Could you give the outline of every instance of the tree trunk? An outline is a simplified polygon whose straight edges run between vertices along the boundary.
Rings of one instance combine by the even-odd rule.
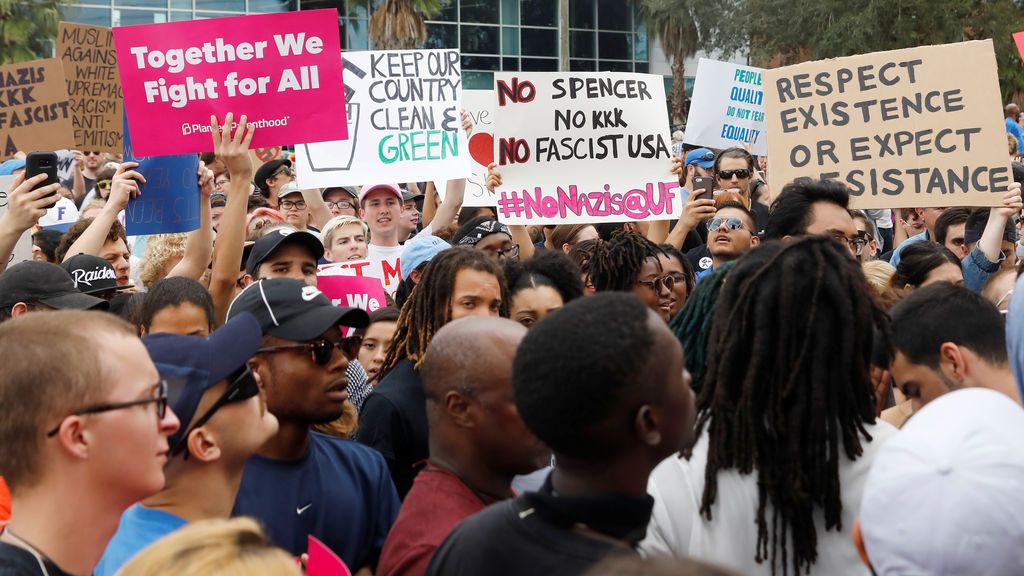
[[[672,57],[672,62],[671,67],[673,80],[672,101],[672,123],[680,123],[686,121],[685,112],[686,89],[685,80],[685,70],[684,70],[686,54],[683,50],[678,49]]]

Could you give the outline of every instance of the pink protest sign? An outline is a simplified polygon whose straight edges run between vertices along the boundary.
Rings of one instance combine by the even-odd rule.
[[[351,576],[351,572],[342,560],[332,551],[318,539],[311,535],[308,538],[308,558],[305,572],[307,576]]]
[[[1017,32],[1012,35],[1019,53],[1024,60],[1024,31],[1021,32]]]
[[[388,306],[380,279],[366,276],[319,275],[317,288],[336,306],[344,306],[360,308],[369,312]]]
[[[113,33],[128,122],[136,155],[151,156],[204,152],[212,147],[209,124],[211,114],[221,119],[230,111],[237,120],[243,113],[257,129],[252,144],[253,148],[348,139],[336,9],[328,9],[113,28]]]

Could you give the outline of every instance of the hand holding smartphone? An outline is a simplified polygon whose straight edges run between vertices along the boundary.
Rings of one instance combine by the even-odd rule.
[[[31,178],[39,174],[47,174],[46,180],[38,183],[31,189],[35,190],[53,184],[59,184],[57,172],[58,159],[55,152],[43,152],[33,151],[28,154],[26,158],[26,179]],[[44,207],[49,208],[55,206],[60,196],[56,191],[47,196],[52,198],[52,202]]]
[[[694,188],[695,188],[694,192],[698,194],[707,194],[706,198],[710,199],[714,184],[714,179],[710,177],[696,176],[693,178]]]

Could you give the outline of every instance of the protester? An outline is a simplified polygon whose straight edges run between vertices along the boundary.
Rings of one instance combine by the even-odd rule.
[[[404,241],[414,236],[419,229],[421,214],[416,203],[418,198],[423,198],[423,194],[417,191],[415,192],[411,191],[407,188],[402,188],[403,206],[404,215],[399,224],[399,237]]]
[[[673,277],[674,284],[673,291],[676,297],[675,305],[670,308],[670,316],[675,317],[682,308],[696,284],[696,276],[688,259],[673,246],[662,243],[661,247],[665,254],[659,257],[663,269]]]
[[[361,220],[353,216],[343,215],[334,217],[325,225],[321,234],[324,248],[324,258],[329,262],[342,262],[350,260],[366,260],[368,253],[369,227]]]
[[[331,187],[324,189],[322,196],[325,203],[333,217],[344,216],[349,216],[358,217],[358,194],[352,187]]]
[[[138,270],[138,277],[143,286],[147,289],[159,281],[170,276],[173,270],[182,260],[186,252],[187,234],[180,233],[153,235],[148,238]]]
[[[65,309],[80,310],[104,310],[108,308],[108,301],[92,296],[83,294],[76,288],[73,280],[65,270],[54,264],[44,262],[26,261],[12,266],[0,275],[0,322],[34,312]]]
[[[1018,238],[1014,219],[1019,217],[1024,206],[1021,196],[1021,183],[1024,179],[1024,166],[1022,169],[1013,171],[1016,181],[1010,184],[1009,190],[1003,197],[1003,207],[992,209],[980,209],[973,211],[965,226],[965,239],[969,252],[962,262],[964,284],[968,289],[979,292],[992,274],[1001,268],[1012,269],[1016,266],[1016,246]]]
[[[172,277],[157,282],[145,295],[139,315],[138,329],[141,336],[158,333],[167,333],[205,337],[209,336],[214,327],[214,312],[212,297],[197,281],[181,277]]]
[[[598,234],[593,225],[587,224],[565,224],[555,226],[550,235],[550,243],[553,248],[561,250],[563,253],[568,254],[574,246],[580,242],[588,240],[595,240],[599,238]]]
[[[919,242],[935,242],[935,224],[946,208],[936,207],[914,208],[923,224],[925,228],[923,232],[908,238],[896,247],[890,259],[890,263],[894,266],[898,266],[904,249],[909,246]]]
[[[755,230],[756,226],[753,215],[742,203],[735,201],[716,202],[716,211],[714,216],[707,224],[708,233],[707,242],[707,249],[713,260],[712,265],[704,269],[697,275],[698,279],[702,279],[723,263],[736,260],[759,244],[760,240]]]
[[[896,269],[885,260],[871,260],[873,261],[863,262],[862,269],[873,293],[879,299],[879,303],[886,309],[890,308],[902,294],[893,292],[890,288],[893,276],[896,274]],[[890,299],[890,295],[896,298]]]
[[[435,550],[460,521],[479,512],[489,505],[513,497],[512,482],[514,475],[530,473],[547,462],[551,452],[526,428],[517,411],[512,391],[512,364],[518,346],[527,330],[506,318],[470,317],[454,321],[441,328],[432,340],[421,369],[429,429],[430,460],[417,476],[385,545],[377,574],[381,576],[422,575]]]
[[[686,367],[691,375],[691,386],[697,394],[703,389],[703,383],[708,361],[707,352],[714,311],[720,291],[729,271],[736,261],[724,264],[700,282],[678,315],[673,318],[670,328],[683,345]]]
[[[764,234],[767,239],[787,239],[807,235],[827,236],[833,238],[845,247],[852,256],[856,256],[857,246],[857,229],[848,211],[849,205],[849,192],[843,184],[829,180],[814,180],[801,178],[785,186],[773,202],[771,215]]]
[[[496,504],[462,522],[437,550],[425,574],[461,575],[580,574],[610,555],[634,555],[636,545],[643,538],[653,503],[645,491],[649,474],[663,458],[690,447],[693,439],[693,399],[680,345],[660,317],[630,295],[613,293],[578,299],[550,315],[527,333],[516,354],[512,374],[515,403],[524,422],[554,453],[554,469],[539,492],[528,492],[515,499]]]
[[[379,384],[380,371],[387,353],[394,338],[400,313],[400,309],[393,307],[378,308],[369,314],[369,323],[363,336],[358,358],[359,362],[366,370],[368,381],[373,387]],[[362,402],[357,407],[361,409]]]
[[[401,309],[422,277],[422,273],[431,259],[439,253],[450,248],[451,245],[435,236],[421,234],[417,237],[410,240],[405,244],[400,259],[404,266],[403,279],[394,296],[396,307]]]
[[[260,325],[250,314],[238,314],[208,338],[170,334],[154,334],[142,338],[150,357],[168,386],[172,409],[181,422],[179,430],[169,437],[169,460],[165,467],[166,483],[160,492],[131,507],[122,515],[120,524],[95,571],[94,576],[112,576],[143,548],[189,523],[210,519],[229,517],[247,459],[277,432],[277,420],[267,409],[260,395],[260,383],[246,364],[260,346]]]
[[[509,261],[513,262],[518,261],[520,254],[520,246],[514,243],[511,229],[495,219],[484,217],[477,217],[461,225],[452,238],[452,246],[466,246],[483,252],[496,261],[500,266]]]
[[[257,240],[253,246],[246,264],[246,274],[242,283],[247,286],[254,282],[264,278],[290,278],[304,282],[310,286],[316,287],[317,263],[324,255],[324,247],[317,236],[312,232],[285,227],[270,232]]]
[[[118,519],[127,507],[158,492],[164,485],[163,465],[168,461],[168,437],[180,427],[177,417],[167,407],[167,387],[131,327],[112,315],[99,312],[62,311],[13,319],[0,325],[0,352],[6,360],[0,375],[0,406],[7,407],[0,431],[0,472],[12,492],[12,515],[0,538],[0,573],[46,576],[91,574],[118,525]]]
[[[553,311],[561,308],[570,301],[583,296],[583,285],[580,279],[580,270],[569,258],[560,251],[547,251],[522,263],[511,262],[506,264],[504,272],[511,300],[509,306],[510,318],[529,329]]]
[[[971,210],[967,208],[949,208],[943,212],[935,222],[935,241],[939,244],[944,246],[963,260],[969,253],[965,237],[965,229]]]
[[[733,147],[723,151],[716,156],[714,166],[714,172],[716,180],[716,189],[739,193],[749,202],[749,210],[754,217],[757,231],[765,230],[769,219],[769,210],[767,206],[752,200],[752,182],[760,180],[756,172],[752,155],[745,148]]]
[[[122,291],[134,288],[131,284],[122,286],[117,284],[117,275],[112,266],[105,260],[96,256],[81,254],[64,261],[61,267],[68,272],[74,282],[75,288],[84,294],[88,294],[109,301]]]
[[[324,201],[318,189],[301,189],[295,181],[287,183],[277,191],[278,208],[289,225],[298,230],[310,230],[315,232],[320,230],[333,215]]]
[[[358,351],[359,337],[344,338],[341,327],[365,328],[368,314],[356,308],[336,307],[316,288],[290,278],[270,278],[252,283],[236,298],[228,312],[229,319],[245,311],[256,316],[263,334],[262,346],[250,363],[266,394],[267,409],[279,420],[279,431],[247,462],[232,515],[252,516],[264,523],[271,541],[296,556],[307,551],[308,535],[317,537],[355,571],[375,567],[384,539],[398,512],[399,503],[381,455],[355,443],[310,431],[311,425],[335,421],[343,414],[349,380],[345,373]]]
[[[54,263],[56,259],[55,252],[59,244],[62,233],[56,230],[51,230],[43,229],[32,234],[32,259],[38,261],[49,262]]]
[[[999,271],[989,278],[981,292],[981,296],[996,306],[1000,313],[1004,315],[1008,312],[1013,293],[1014,286],[1018,277],[1017,270],[1003,270]]]
[[[162,539],[142,552],[126,565],[120,573],[123,576],[175,576],[187,574],[191,576],[301,576],[303,572],[296,562],[287,553],[271,544],[258,524],[248,517],[229,520],[206,520],[194,523]]]
[[[595,289],[590,276],[590,268],[589,264],[602,240],[598,239],[594,240],[587,240],[580,242],[569,251],[569,258],[581,269],[581,280],[584,285],[584,295],[591,295],[595,293]]]
[[[960,261],[956,255],[943,246],[932,242],[914,243],[903,251],[903,256],[890,282],[890,287],[902,295],[914,290],[938,282],[946,282],[963,286],[964,282],[963,272],[960,265]]]
[[[416,288],[402,308],[394,338],[378,375],[380,383],[363,405],[356,441],[375,449],[384,456],[399,495],[404,498],[411,487],[419,465],[428,458],[428,434],[426,418],[426,400],[419,372],[425,354],[434,334],[449,321],[468,316],[508,316],[508,291],[501,270],[494,261],[482,252],[459,246],[439,253],[428,263]]]
[[[926,574],[937,576],[1019,574],[1024,532],[1020,519],[1024,513],[1024,411],[1003,395],[988,390],[968,389],[953,392],[934,401],[913,417],[898,434],[879,451],[865,487],[854,537],[865,563],[879,576]]]
[[[879,236],[878,229],[874,221],[865,211],[859,210],[851,210],[850,213],[854,220],[854,224],[857,231],[857,237],[855,241],[856,256],[862,263],[874,260],[880,251],[880,247],[878,242]]]
[[[400,237],[401,219],[405,216],[404,197],[399,187],[393,184],[370,184],[362,187],[359,193],[360,217],[368,224],[370,231],[370,243],[368,247],[368,254],[371,259],[393,261],[400,257],[402,250],[400,243],[408,238]],[[461,208],[465,189],[465,179],[448,181],[444,200],[433,215],[439,227],[453,221]],[[418,235],[433,235],[433,221],[428,221],[424,217],[424,226]]]
[[[865,478],[879,448],[896,430],[875,420],[875,398],[870,370],[872,343],[877,329],[884,328],[885,314],[873,303],[859,264],[845,255],[845,248],[826,238],[812,237],[766,244],[737,261],[722,284],[709,338],[708,367],[698,400],[697,443],[688,458],[669,458],[653,472],[649,488],[656,504],[644,550],[649,554],[668,553],[721,564],[747,575],[798,574],[858,574],[864,571],[850,537]]]
[[[660,258],[665,255],[664,251],[657,245],[636,232],[624,232],[615,236],[611,241],[599,244],[589,264],[590,279],[597,292],[611,291],[628,292],[636,296],[667,323],[677,299],[673,290],[675,281],[673,274],[666,274],[661,264]]]
[[[1017,141],[1017,152],[1024,151],[1024,131],[1019,124],[1019,120],[1021,115],[1021,111],[1019,107],[1016,103],[1008,103],[1004,109],[1005,124],[1007,134],[1012,135]]]
[[[292,162],[287,159],[277,159],[265,163],[256,170],[253,182],[254,182],[260,195],[268,201],[271,207],[278,208],[278,192],[287,184],[295,180],[295,174],[292,168]],[[230,126],[226,118],[225,125]]]
[[[40,218],[46,215],[46,209],[52,202],[52,196],[60,185],[54,184],[43,186],[35,190],[31,189],[46,180],[46,174],[40,174],[28,179],[24,179],[24,174],[19,174],[14,180],[7,191],[7,209],[0,217],[0,272],[6,269],[12,257],[15,247],[23,234],[37,224]]]
[[[964,387],[984,387],[998,391],[1019,402],[1019,397],[1009,362],[1003,317],[995,306],[976,293],[948,283],[940,282],[916,291],[899,302],[892,310],[892,329],[891,340],[895,355],[890,369],[894,387],[913,403],[915,411],[946,392]]]

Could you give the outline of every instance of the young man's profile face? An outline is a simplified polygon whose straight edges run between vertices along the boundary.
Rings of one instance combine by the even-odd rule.
[[[362,213],[362,219],[369,225],[371,232],[371,238],[377,234],[387,234],[396,230],[400,219],[404,214],[404,207],[395,194],[387,190],[377,190],[372,192],[363,200]]]

